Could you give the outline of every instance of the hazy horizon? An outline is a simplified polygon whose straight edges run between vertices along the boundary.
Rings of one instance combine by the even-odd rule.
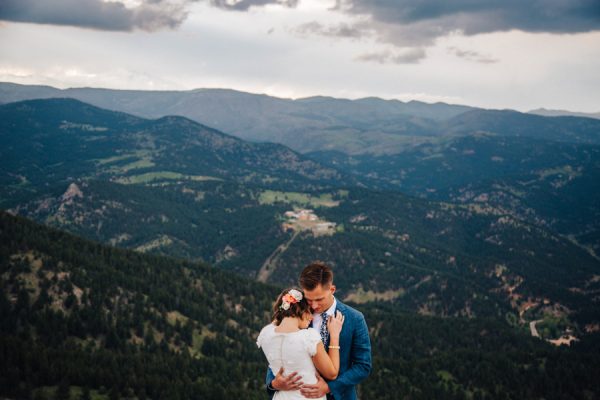
[[[349,100],[378,99],[386,101],[398,101],[403,103],[418,102],[428,104],[443,104],[464,106],[492,110],[512,110],[526,113],[534,111],[549,111],[566,112],[588,114],[595,114],[600,113],[600,108],[597,112],[593,111],[591,112],[569,109],[550,109],[542,107],[538,107],[526,110],[518,110],[515,108],[507,108],[499,109],[487,108],[472,104],[455,103],[440,101],[426,101],[414,99],[403,100],[392,98],[386,98],[378,96],[368,96],[352,98],[348,97],[339,97],[321,94],[317,94],[300,97],[285,97],[264,93],[246,91],[234,88],[220,87],[198,87],[190,89],[128,89],[105,87],[83,86],[69,86],[61,87],[43,84],[23,84],[16,82],[0,81],[0,84],[14,84],[26,86],[36,86],[47,87],[63,91],[70,90],[88,89],[99,90],[132,91],[151,92],[190,92],[206,90],[214,90],[231,91],[261,96],[266,96],[283,100],[290,100],[294,101],[318,97],[330,98],[340,100]]]

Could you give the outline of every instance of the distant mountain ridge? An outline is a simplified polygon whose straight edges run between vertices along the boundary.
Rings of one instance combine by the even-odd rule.
[[[565,110],[556,110],[552,109],[539,108],[527,112],[530,114],[533,114],[543,116],[547,116],[551,117],[558,116],[570,116],[590,118],[600,119],[600,112],[592,113],[577,112]]]
[[[562,142],[593,144],[600,144],[600,120],[567,116],[561,117],[546,117],[507,110],[472,110],[452,118],[444,123],[444,130],[446,135],[465,135],[482,132],[508,136],[524,137]]]
[[[396,100],[385,100],[374,98],[351,100],[318,96],[295,100],[275,98],[270,96],[240,92],[228,89],[197,89],[189,91],[146,91],[79,88],[61,90],[46,86],[30,86],[7,83],[0,83],[0,102],[4,103],[39,98],[65,97],[72,98],[100,107],[153,119],[168,115],[180,115],[249,141],[280,143],[301,152],[324,149],[342,149],[348,153],[370,150],[376,152],[387,152],[401,149],[412,140],[404,136],[428,136],[436,133],[436,122],[458,115],[474,108],[441,103],[429,104],[413,101],[406,103]]]
[[[524,136],[588,143],[600,143],[600,121],[574,117],[550,118],[508,110],[487,110],[466,106],[441,103],[429,104],[416,101],[404,102],[370,97],[354,100],[317,96],[294,100],[241,92],[228,89],[198,89],[187,91],[145,91],[86,88],[58,89],[46,86],[29,86],[0,82],[0,102],[6,103],[26,99],[60,97],[74,98],[102,108],[124,112],[141,117],[154,119],[169,115],[180,115],[248,141],[280,143],[302,153],[327,150],[343,152],[347,154],[396,154],[439,137],[487,132],[510,136]]]

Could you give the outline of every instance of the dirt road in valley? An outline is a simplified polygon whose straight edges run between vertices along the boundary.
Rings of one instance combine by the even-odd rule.
[[[261,282],[267,282],[268,279],[275,270],[277,261],[281,254],[286,251],[289,246],[298,235],[301,231],[296,231],[290,239],[286,242],[277,247],[277,248],[267,259],[263,264],[260,269],[257,275],[257,280]]]
[[[537,337],[540,338],[540,336],[536,328],[536,324],[539,322],[541,322],[544,320],[537,320],[535,321],[531,321],[529,324],[531,334],[533,337]]]

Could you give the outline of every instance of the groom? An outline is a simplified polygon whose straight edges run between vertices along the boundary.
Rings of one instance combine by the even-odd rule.
[[[340,369],[337,379],[328,382],[319,376],[316,385],[303,384],[295,372],[287,376],[283,376],[280,370],[275,377],[271,370],[267,370],[266,383],[270,398],[278,390],[300,390],[303,396],[307,398],[319,398],[327,394],[327,399],[342,400],[353,400],[357,399],[355,386],[367,377],[371,370],[371,345],[367,325],[362,313],[342,303],[334,297],[336,288],[333,282],[333,272],[324,262],[313,262],[302,271],[299,279],[299,283],[313,312],[313,317],[311,328],[319,331],[327,352],[329,341],[326,322],[327,318],[335,315],[335,311],[340,311],[345,317],[339,341],[340,347]]]

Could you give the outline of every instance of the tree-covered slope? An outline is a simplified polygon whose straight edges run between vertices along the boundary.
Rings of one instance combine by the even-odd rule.
[[[342,272],[339,277],[344,296],[357,302],[378,299],[392,301],[414,310],[439,315],[503,316],[508,312],[528,321],[558,315],[572,321],[582,333],[600,319],[597,309],[600,262],[568,239],[497,209],[474,204],[461,205],[426,201],[395,193],[352,189],[338,206],[319,210],[320,214],[327,220],[336,222],[341,228],[335,235],[314,237],[309,234],[300,235],[278,259],[270,280],[285,283],[291,282],[305,263],[315,258],[330,261]]]
[[[263,369],[264,362],[254,343],[257,332],[269,319],[268,312],[277,290],[214,269],[206,265],[162,257],[157,257],[103,246],[3,213],[0,218],[2,292],[0,296],[2,321],[0,382],[3,395],[26,399],[33,388],[69,384],[113,392],[115,397],[162,398],[221,398],[226,394],[241,398],[263,398],[258,371]]]
[[[350,156],[339,153],[323,152],[311,154],[316,160],[355,175],[359,179],[369,178],[369,184],[388,190],[398,190],[417,196],[439,201],[492,207],[514,217],[574,239],[592,249],[599,250],[600,212],[600,146],[488,134],[477,134],[466,136],[439,139],[430,143],[416,146],[399,154],[383,156],[365,155]]]
[[[252,144],[181,117],[166,117],[156,120],[147,120],[129,115],[105,110],[71,99],[50,99],[25,101],[0,106],[0,137],[4,144],[0,152],[0,180],[3,186],[0,194],[3,207],[11,206],[13,199],[29,198],[42,187],[69,181],[73,177],[98,178],[126,183],[147,182],[177,179],[195,181],[228,179],[246,183],[268,183],[274,186],[323,184],[344,181],[340,173],[328,167],[323,167],[283,146],[269,143]]]
[[[471,110],[451,118],[443,123],[444,134],[462,135],[480,132],[487,132],[506,136],[525,137],[564,142],[588,144],[600,144],[600,120],[590,118],[566,116],[562,117],[547,117],[508,110],[485,110],[477,109]]]
[[[583,311],[594,307],[594,277],[600,274],[600,263],[585,251],[568,240],[548,230],[517,218],[499,208],[477,204],[457,204],[433,202],[392,192],[380,192],[364,189],[335,190],[303,193],[283,192],[225,182],[175,182],[168,185],[126,185],[110,182],[92,180],[73,183],[65,190],[16,207],[13,211],[90,238],[143,252],[204,260],[251,278],[263,276],[264,280],[279,284],[293,283],[302,266],[314,259],[324,259],[340,269],[341,297],[360,301],[380,298],[401,303],[407,308],[427,314],[476,316],[495,315],[504,318],[506,313],[522,314],[524,308],[534,303],[538,306],[520,317],[523,323],[542,317],[556,307],[560,315],[575,324]],[[308,228],[292,232],[285,228],[285,212],[302,207],[311,207],[322,221],[336,224],[329,234],[319,235]],[[583,332],[586,325],[598,320],[597,316],[589,315],[580,321],[578,331]]]
[[[276,218],[286,209],[270,204],[260,204],[261,189],[226,181],[211,181],[171,180],[155,184],[127,184],[98,180],[78,180],[68,185],[58,185],[56,191],[48,193],[33,201],[19,204],[12,211],[52,226],[63,228],[85,237],[121,247],[125,247],[148,253],[161,254],[196,260],[203,260],[217,265],[226,264],[239,271],[252,276],[273,250],[289,236],[280,227]]]
[[[40,398],[84,398],[88,392],[92,398],[213,399],[233,398],[261,399],[266,396],[262,382],[267,362],[254,342],[259,330],[269,319],[269,309],[278,289],[238,277],[201,264],[107,247],[4,213],[0,213],[0,396],[17,399]],[[365,400],[418,399],[561,399],[566,398],[591,399],[600,395],[596,377],[600,371],[597,354],[599,340],[593,334],[570,347],[556,348],[498,320],[425,317],[404,312],[398,305],[374,303],[356,306],[365,314],[373,347],[373,372],[359,387],[360,398]]]

